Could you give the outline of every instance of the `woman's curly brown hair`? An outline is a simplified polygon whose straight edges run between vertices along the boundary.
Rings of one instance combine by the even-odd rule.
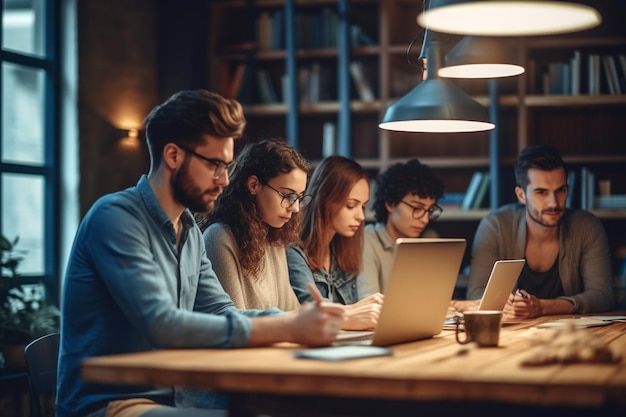
[[[260,211],[257,206],[255,197],[251,195],[247,187],[247,181],[250,176],[257,176],[262,183],[266,183],[271,179],[279,175],[288,173],[295,169],[299,169],[309,174],[311,168],[309,163],[291,146],[282,139],[265,139],[259,142],[246,144],[237,157],[237,167],[222,195],[217,199],[214,210],[206,215],[206,220],[199,223],[202,230],[212,223],[220,222],[230,228],[240,249],[240,263],[244,269],[255,275],[259,272],[266,244],[285,246],[300,243],[300,213],[293,213],[291,220],[282,227],[278,229],[270,227],[263,221]]]

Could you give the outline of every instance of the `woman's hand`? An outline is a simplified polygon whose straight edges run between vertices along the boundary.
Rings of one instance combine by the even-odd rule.
[[[345,330],[366,330],[373,329],[377,324],[384,299],[384,294],[377,293],[369,296],[353,304],[344,306],[344,321],[342,327]]]

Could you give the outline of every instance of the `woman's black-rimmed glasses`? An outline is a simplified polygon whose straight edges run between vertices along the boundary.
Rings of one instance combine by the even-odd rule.
[[[312,195],[299,195],[295,193],[291,193],[287,194],[280,191],[276,189],[267,183],[262,182],[262,184],[268,187],[277,193],[282,197],[281,202],[281,207],[286,208],[290,207],[297,201],[299,201],[299,208],[301,209],[305,207],[310,203],[312,199]]]
[[[418,206],[414,206],[402,200],[399,201],[404,204],[413,209],[412,214],[413,219],[419,219],[423,217],[427,212],[429,217],[429,221],[434,221],[438,219],[444,210],[438,205],[434,205],[427,209],[423,207]]]

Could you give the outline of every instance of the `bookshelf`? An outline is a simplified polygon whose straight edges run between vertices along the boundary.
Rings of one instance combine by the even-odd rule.
[[[418,57],[423,32],[415,20],[423,2],[411,0],[231,0],[226,2],[212,2],[209,47],[209,86],[221,92],[227,91],[238,66],[244,65],[252,72],[266,70],[280,102],[268,103],[260,98],[254,82],[243,80],[243,101],[248,121],[247,135],[254,138],[276,136],[288,139],[314,164],[323,157],[323,132],[328,123],[335,123],[337,152],[355,158],[373,175],[393,164],[414,157],[434,168],[446,185],[446,193],[464,193],[475,171],[489,172],[491,162],[489,133],[421,134],[385,131],[377,127],[388,105],[419,83],[422,73],[407,63],[407,46],[417,37],[410,56]],[[626,183],[621,179],[626,165],[626,93],[612,94],[605,89],[591,96],[584,87],[576,94],[544,94],[534,80],[543,62],[568,62],[577,50],[583,58],[592,53],[617,55],[626,52],[626,27],[619,21],[626,11],[625,4],[611,0],[591,1],[603,15],[603,24],[598,28],[573,34],[515,39],[519,54],[527,69],[524,75],[496,81],[497,95],[490,95],[489,80],[455,80],[463,90],[487,107],[493,104],[498,109],[498,187],[501,204],[514,201],[513,161],[521,149],[532,143],[550,143],[560,148],[568,165],[577,171],[584,167],[593,171],[598,179],[611,179],[612,193],[626,194]],[[467,225],[471,230],[488,211],[483,208],[468,210],[447,208],[436,227]],[[317,98],[305,100],[297,85],[303,68],[312,70],[315,65],[323,72]],[[360,62],[374,97],[362,101],[350,72],[350,62]],[[285,31],[283,41],[276,42],[277,47],[267,46],[276,35],[258,33],[261,14],[267,20],[280,13],[286,18],[282,24],[270,24],[270,32],[278,27]],[[622,220],[626,210],[593,210],[603,221]],[[440,40],[445,52],[460,40],[461,36],[443,35]],[[284,87],[295,93],[291,98],[283,98]],[[329,24],[335,26],[335,39],[327,32]],[[304,32],[318,41],[303,41]]]

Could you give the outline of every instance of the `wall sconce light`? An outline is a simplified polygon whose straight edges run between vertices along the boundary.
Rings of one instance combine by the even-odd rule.
[[[120,146],[127,148],[138,148],[140,145],[140,137],[141,133],[138,128],[130,128],[128,129],[120,129],[121,135],[119,142]]]
[[[430,40],[428,44],[427,53],[427,61],[429,66],[427,78],[408,93],[390,105],[387,109],[379,127],[388,130],[412,132],[473,132],[491,130],[496,126],[489,122],[487,109],[474,100],[450,81],[440,79],[437,74],[441,63],[441,56],[439,42]]]
[[[522,73],[526,70],[518,63],[517,50],[515,43],[506,38],[499,38],[476,36],[466,36],[446,54],[444,66],[439,70],[438,76],[448,78],[497,78],[515,76]]]
[[[601,23],[601,16],[597,10],[590,6],[563,1],[482,0],[430,0],[431,5],[423,12],[417,16],[417,22],[423,27],[439,32],[464,35],[499,36],[550,35],[584,30],[597,26]]]

